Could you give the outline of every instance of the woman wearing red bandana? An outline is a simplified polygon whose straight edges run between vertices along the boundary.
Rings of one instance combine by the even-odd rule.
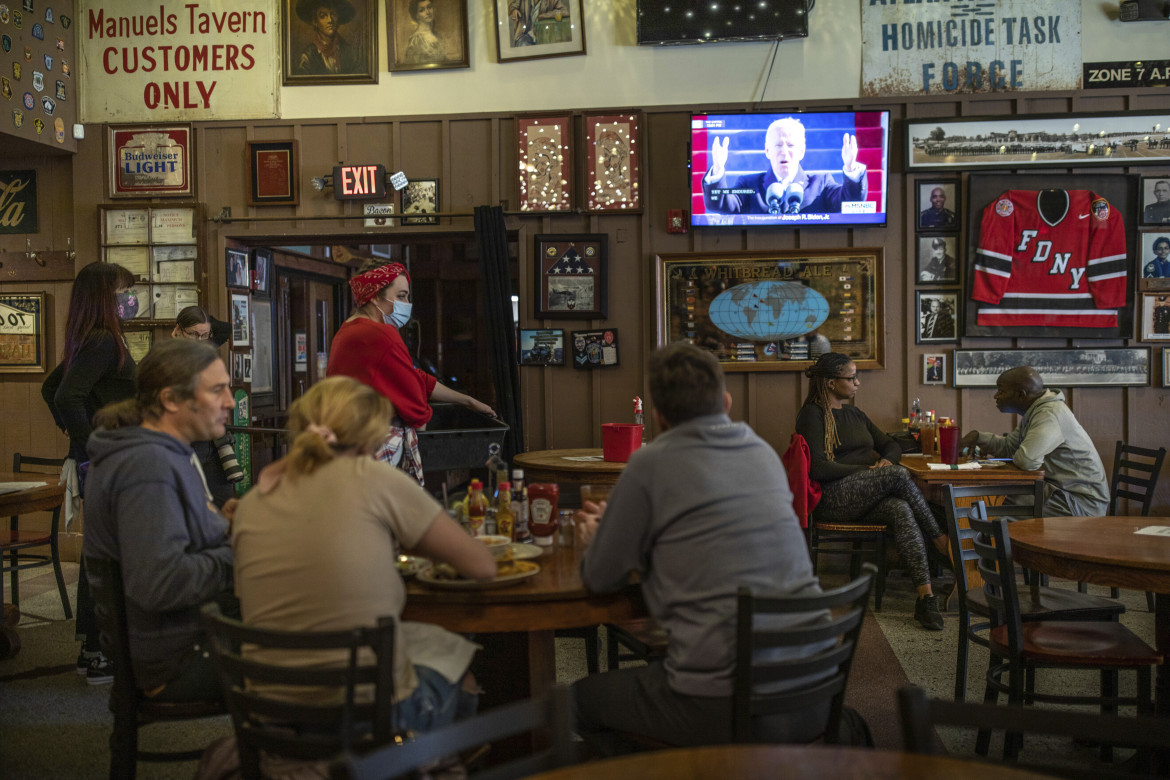
[[[349,376],[375,389],[391,401],[395,410],[386,440],[377,454],[378,458],[399,467],[423,483],[423,471],[418,452],[417,433],[432,417],[429,400],[456,403],[486,415],[495,416],[494,411],[486,404],[442,384],[429,374],[415,367],[409,352],[398,331],[410,318],[410,277],[401,263],[374,265],[367,263],[350,282],[357,309],[343,324],[334,337],[327,369],[327,376]]]

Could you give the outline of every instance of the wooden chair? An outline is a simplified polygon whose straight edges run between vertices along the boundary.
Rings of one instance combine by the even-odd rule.
[[[969,517],[971,507],[957,506],[960,500],[1015,497],[1031,503],[984,505],[986,517],[1012,516],[1019,519],[1043,516],[1044,485],[1039,481],[1032,484],[1007,484],[996,486],[944,486],[946,521],[955,573],[955,588],[959,597],[958,639],[955,675],[955,701],[965,701],[970,642],[988,648],[986,633],[990,628],[991,612],[982,588],[970,589],[964,564],[979,557],[970,542],[976,533],[959,522]],[[1040,620],[1116,620],[1126,607],[1115,601],[1074,591],[1041,586],[1027,589],[1021,595],[1021,619],[1025,622]],[[983,619],[972,625],[971,615]]]
[[[979,559],[978,569],[984,580],[984,590],[991,613],[991,630],[988,636],[992,659],[986,677],[985,703],[997,704],[1000,693],[1007,693],[1009,705],[1020,706],[1036,702],[1076,705],[1098,704],[1103,714],[1114,714],[1118,706],[1136,706],[1139,715],[1153,713],[1151,667],[1163,663],[1160,654],[1119,623],[1110,621],[1022,621],[1015,573],[1011,557],[1011,543],[1006,519],[987,520],[985,503],[979,500],[971,509],[969,521],[975,535],[972,540]],[[1101,695],[1096,697],[1036,693],[1024,680],[1038,668],[1081,669],[1099,671]],[[1137,695],[1133,697],[1118,696],[1118,672],[1122,669],[1134,670],[1137,678]],[[1004,741],[1004,758],[1015,759],[1020,747],[1020,736],[1009,732]],[[986,756],[991,732],[980,730],[976,745],[976,752]],[[1102,747],[1104,758],[1111,749]]]
[[[0,532],[0,603],[5,602],[4,583],[4,573],[10,576],[11,603],[19,607],[19,571],[52,565],[66,619],[73,619],[73,614],[61,568],[58,541],[59,522],[63,498],[59,498],[41,508],[52,512],[50,525],[47,531],[20,530],[18,515],[12,515],[7,533]],[[52,475],[55,479],[60,473],[65,459],[31,457],[15,453],[13,457],[13,472]],[[48,554],[27,552],[32,549],[48,547]]]
[[[860,577],[845,586],[816,595],[802,596],[778,596],[752,593],[749,588],[739,587],[737,597],[736,664],[733,682],[733,741],[743,743],[758,742],[754,720],[769,715],[800,711],[827,700],[831,704],[823,741],[832,744],[837,742],[846,687],[869,596],[878,572],[873,564],[864,564]],[[833,610],[830,618],[782,628],[769,627],[769,617]],[[768,660],[768,652],[824,644],[830,645],[805,657]],[[775,691],[776,685],[812,676],[814,681]]]
[[[395,738],[393,672],[395,620],[390,617],[380,619],[376,627],[320,632],[281,631],[253,627],[221,615],[215,603],[203,607],[203,616],[235,732],[241,772],[245,780],[261,779],[261,750],[282,758],[312,761],[332,760],[342,753],[364,753],[392,742]],[[287,651],[300,657],[308,653],[335,651],[339,662],[330,666],[295,666],[257,659],[254,654],[258,649],[271,658],[274,651]],[[280,696],[256,687],[256,683],[280,688]],[[298,689],[308,694],[303,701],[289,701]],[[359,686],[373,688],[359,702]],[[322,696],[322,690],[335,690],[338,696]],[[245,656],[239,649],[246,644],[251,652]]]
[[[120,563],[86,556],[85,565],[94,600],[102,651],[113,665],[114,678],[108,705],[114,716],[114,725],[110,740],[110,761],[109,776],[111,780],[132,780],[136,775],[137,761],[193,761],[202,758],[203,748],[180,751],[146,751],[138,749],[138,729],[151,723],[224,716],[227,712],[221,700],[184,703],[157,702],[143,695],[135,678],[130,654],[123,582]]]
[[[1029,709],[928,699],[925,690],[916,686],[905,686],[898,690],[899,711],[905,749],[909,752],[931,755],[945,754],[935,735],[935,726],[966,728],[970,730],[987,729],[1021,733],[1054,735],[1107,744],[1113,746],[1149,749],[1137,758],[1135,767],[1117,768],[1116,772],[1102,766],[1080,767],[1029,764],[1025,767],[1063,777],[1134,779],[1135,774],[1166,776],[1170,752],[1170,720],[1156,717],[1121,717],[1061,710]]]
[[[475,775],[478,780],[503,780],[522,777],[575,763],[576,749],[571,736],[572,701],[570,688],[556,687],[549,694],[496,708],[479,715],[421,735],[399,745],[390,746],[361,757],[350,754],[332,764],[331,777],[341,780],[388,780],[406,775],[431,762],[492,741],[527,732],[546,733],[550,740],[548,745],[531,755],[492,767]]]
[[[1118,498],[1141,502],[1140,516],[1149,516],[1156,486],[1166,453],[1166,448],[1150,449],[1129,445],[1117,440],[1110,486],[1110,500],[1107,511],[1108,516],[1117,513]],[[1148,612],[1154,612],[1154,596],[1152,592],[1146,591]],[[1118,598],[1121,592],[1115,586],[1111,591],[1112,598]],[[1078,587],[1083,593],[1086,587],[1082,582]]]

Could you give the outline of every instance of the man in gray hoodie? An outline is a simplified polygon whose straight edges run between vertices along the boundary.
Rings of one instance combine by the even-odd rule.
[[[961,439],[961,448],[977,445],[982,451],[998,457],[1010,457],[1016,466],[1025,470],[1044,469],[1046,494],[1044,516],[1098,516],[1106,514],[1109,501],[1108,481],[1102,462],[1092,441],[1066,404],[1063,392],[1046,389],[1037,371],[1029,366],[1021,366],[1004,371],[998,379],[995,403],[1000,412],[1023,415],[1015,431],[1004,435],[970,431]]]
[[[159,343],[138,366],[136,397],[104,408],[94,420],[99,429],[88,440],[91,465],[85,491],[86,525],[83,552],[85,557],[119,561],[123,574],[130,648],[137,683],[147,696],[163,701],[186,701],[219,698],[219,683],[211,660],[201,648],[200,607],[232,587],[232,559],[228,521],[215,507],[191,443],[222,437],[233,403],[227,371],[213,348],[203,342],[175,339]],[[223,509],[229,517],[234,511],[234,498]]]
[[[581,565],[582,581],[594,593],[623,588],[636,571],[650,615],[670,634],[666,661],[589,676],[575,684],[578,732],[597,754],[628,752],[623,734],[637,734],[678,746],[730,743],[735,645],[736,590],[740,585],[771,594],[814,595],[820,593],[780,458],[747,424],[729,419],[731,397],[725,390],[721,368],[712,352],[680,342],[654,352],[649,365],[650,393],[659,437],[633,454],[607,502],[587,502],[577,518],[580,543],[589,545]],[[800,712],[760,718],[758,737],[766,741],[809,741],[825,730],[827,703]],[[775,627],[821,619],[821,613],[809,613],[778,622]],[[819,647],[798,647],[786,651],[791,658],[813,654]]]

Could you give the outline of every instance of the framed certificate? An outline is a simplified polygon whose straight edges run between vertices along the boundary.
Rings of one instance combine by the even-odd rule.
[[[247,168],[248,205],[297,205],[299,201],[299,190],[298,186],[299,170],[298,144],[296,140],[247,142],[248,163]]]

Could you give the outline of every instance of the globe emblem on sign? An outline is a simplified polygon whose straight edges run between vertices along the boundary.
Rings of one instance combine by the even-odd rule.
[[[736,286],[721,293],[712,301],[708,313],[713,324],[721,330],[736,337],[761,342],[785,340],[807,333],[817,328],[827,319],[829,311],[828,301],[818,292],[799,283],[778,281],[760,281]]]

